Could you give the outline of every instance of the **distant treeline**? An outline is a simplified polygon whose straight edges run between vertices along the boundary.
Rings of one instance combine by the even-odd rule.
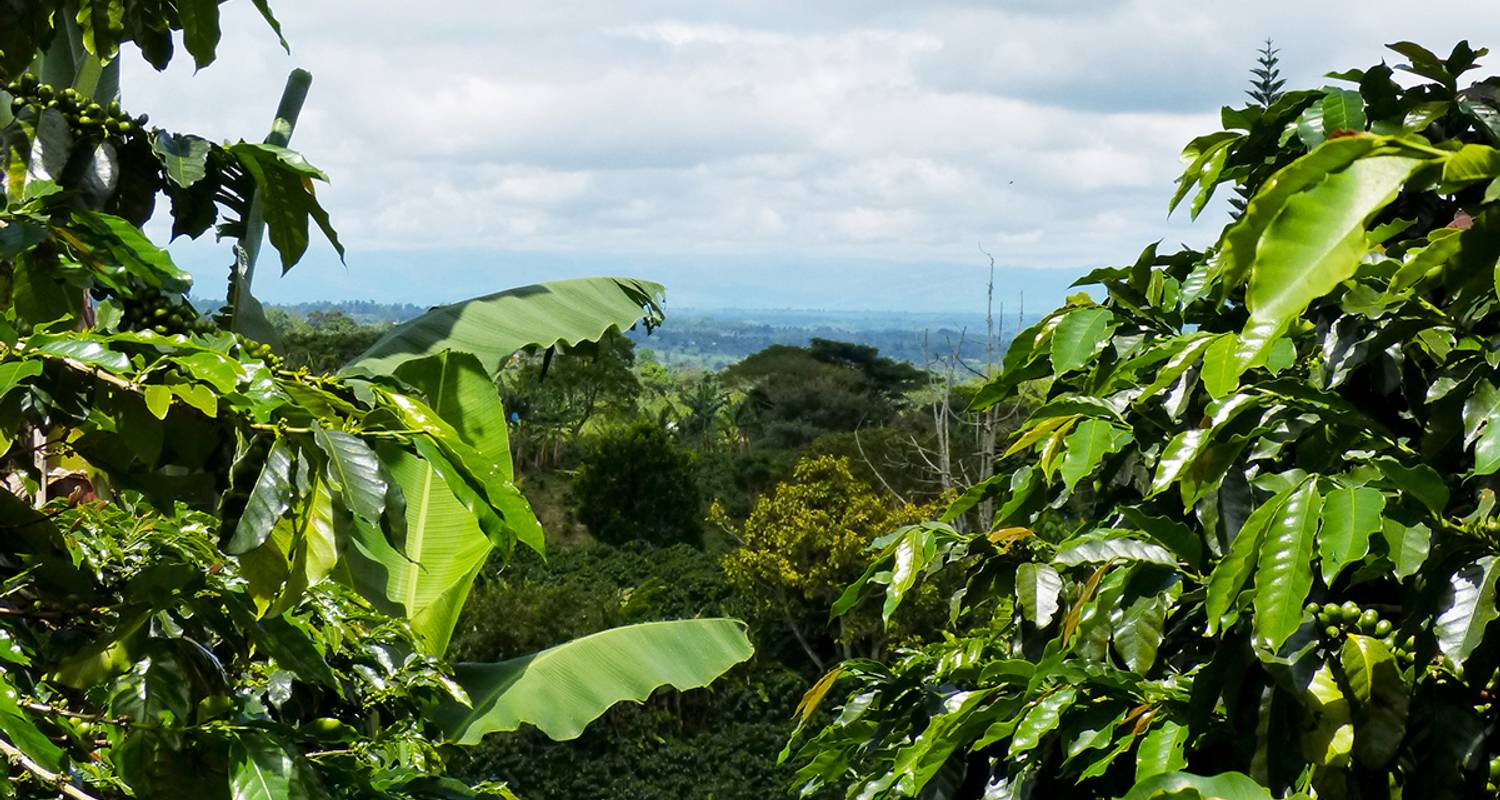
[[[863,311],[859,312],[792,309],[669,309],[667,323],[648,334],[640,329],[627,334],[642,350],[649,350],[664,364],[722,369],[772,345],[806,346],[814,339],[844,341],[877,348],[884,356],[917,365],[952,355],[957,348],[964,360],[978,364],[985,359],[987,322],[985,315]],[[360,325],[399,323],[423,313],[427,308],[413,304],[388,304],[365,300],[276,304],[269,307],[299,321],[339,314]],[[1036,322],[1035,314],[1022,319],[1001,310],[994,317],[994,351],[997,357],[1022,325]],[[193,304],[205,312],[217,308],[218,302],[194,297]]]
[[[919,365],[953,354],[957,349],[965,360],[981,364],[986,354],[986,322],[983,316],[863,312],[859,314],[807,311],[726,311],[707,314],[692,312],[669,313],[667,323],[648,335],[638,329],[629,334],[640,348],[654,352],[659,359],[668,364],[693,364],[711,369],[725,367],[774,344],[804,346],[814,339],[831,339],[874,347],[887,357]],[[994,352],[998,356],[1017,331],[1017,319],[995,320]]]

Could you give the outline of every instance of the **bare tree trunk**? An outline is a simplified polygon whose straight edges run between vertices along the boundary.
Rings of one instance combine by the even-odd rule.
[[[993,476],[995,470],[998,409],[993,407],[982,412],[979,424],[979,462],[977,472],[977,481],[982,483]],[[994,257],[985,252],[989,259],[990,268],[987,285],[985,381],[992,380],[995,374],[997,339],[1003,332],[1003,301],[1000,308],[1000,331],[996,330],[994,322]],[[987,528],[992,524],[994,512],[994,499],[986,496],[977,506],[978,521],[981,529]]]
[[[785,621],[797,642],[814,665],[817,670],[822,671],[825,667],[825,661],[818,656],[804,636],[799,626],[794,619],[788,607],[783,603],[782,608]]]
[[[943,364],[942,376],[939,394],[933,401],[932,410],[936,448],[936,461],[933,465],[936,471],[941,490],[946,493],[953,488],[953,479],[951,453],[951,392],[953,381],[953,363]],[[923,339],[923,356],[924,364],[931,373],[934,364],[942,363],[942,359],[934,359],[929,353],[928,337],[924,330]]]

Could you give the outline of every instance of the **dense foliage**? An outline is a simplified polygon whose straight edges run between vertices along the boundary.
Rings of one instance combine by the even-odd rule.
[[[733,523],[717,505],[711,511],[711,520],[726,528],[738,546],[724,558],[728,581],[754,599],[761,612],[782,619],[812,663],[821,669],[832,654],[822,639],[825,610],[867,566],[869,546],[888,531],[929,517],[936,509],[898,501],[853,476],[848,460],[830,456],[810,456],[796,463],[791,478],[757,501],[743,524]],[[851,653],[879,655],[887,640],[880,626],[860,615],[844,615],[830,633],[835,652],[847,658]]]
[[[993,524],[969,534],[936,520],[888,536],[881,558],[834,608],[841,614],[874,593],[890,610],[934,578],[958,577],[953,624],[938,643],[903,651],[887,662],[846,661],[808,693],[805,710],[834,690],[843,700],[832,723],[809,726],[795,749],[802,787],[847,787],[848,797],[1235,797],[1492,797],[1500,758],[1494,703],[1500,643],[1496,630],[1497,528],[1494,476],[1500,469],[1497,260],[1500,255],[1500,80],[1460,88],[1461,77],[1483,53],[1461,43],[1446,57],[1400,42],[1401,70],[1426,80],[1405,87],[1386,65],[1332,75],[1347,87],[1265,94],[1268,104],[1223,110],[1224,130],[1192,141],[1176,202],[1191,199],[1195,216],[1219,186],[1243,187],[1250,200],[1210,249],[1163,255],[1152,245],[1131,266],[1098,270],[1079,282],[1103,286],[1102,300],[1079,295],[1016,338],[1002,371],[974,400],[983,409],[1040,382],[1046,396],[1009,447],[1034,459],[972,488],[946,516],[993,497]],[[1070,503],[1076,512],[1064,530],[1038,524]]]
[[[434,310],[383,335],[335,378],[286,367],[251,287],[263,235],[289,270],[309,247],[312,224],[343,252],[314,186],[326,176],[286,146],[310,77],[295,72],[267,144],[222,143],[154,128],[118,106],[116,48],[132,40],[158,68],[170,58],[175,30],[200,67],[211,61],[219,37],[217,1],[171,3],[33,4],[15,10],[0,33],[3,113],[0,117],[5,206],[0,214],[0,449],[3,459],[0,633],[0,748],[8,773],[3,792],[24,797],[183,796],[253,798],[509,796],[501,785],[468,786],[444,776],[442,746],[529,724],[557,737],[573,736],[616,701],[645,698],[658,686],[698,687],[751,655],[742,625],[732,620],[681,620],[618,628],[531,654],[493,654],[491,663],[446,665],[446,645],[474,578],[493,552],[506,559],[519,543],[541,552],[543,533],[513,477],[505,418],[492,370],[519,348],[585,345],[609,332],[660,319],[660,286],[630,279],[590,279],[533,286]],[[202,318],[187,300],[189,277],[142,231],[161,196],[170,202],[173,236],[214,233],[233,242],[226,301],[214,318]]]

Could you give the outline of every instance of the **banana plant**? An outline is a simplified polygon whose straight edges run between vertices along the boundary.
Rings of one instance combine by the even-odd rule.
[[[38,50],[73,41],[102,66],[129,40],[163,67],[179,36],[200,67],[211,61],[218,38],[218,0],[182,0],[173,4],[44,1],[26,6],[0,30],[0,100],[13,112],[0,131],[5,206],[0,209],[0,464],[8,489],[0,498],[0,575],[8,586],[0,619],[0,749],[8,782],[28,794],[311,798],[344,793],[395,798],[509,796],[502,786],[464,787],[442,776],[438,740],[467,741],[526,723],[568,737],[615,702],[641,698],[658,686],[702,686],[752,653],[741,622],[684,620],[610,631],[530,657],[495,653],[495,664],[458,666],[456,683],[441,658],[475,574],[493,554],[506,558],[518,543],[543,551],[543,533],[513,479],[503,410],[493,377],[506,355],[520,346],[583,348],[608,330],[661,320],[660,286],[632,279],[594,279],[533,286],[433,311],[336,378],[284,369],[270,347],[227,318],[203,319],[186,301],[192,279],[142,229],[165,197],[175,236],[207,233],[254,243],[255,208],[284,271],[298,264],[315,226],[339,250],[340,242],[314,187],[327,176],[284,144],[210,141],[170,130],[25,69]],[[264,0],[251,1],[274,24]]]
[[[344,374],[380,393],[393,384],[413,393],[437,414],[430,424],[443,426],[464,448],[419,460],[394,451],[386,465],[404,499],[405,523],[401,542],[391,542],[374,528],[358,528],[347,561],[346,578],[373,602],[405,617],[432,654],[442,655],[476,576],[493,550],[507,558],[517,542],[544,554],[545,539],[528,503],[515,487],[504,413],[494,375],[510,355],[524,348],[582,348],[611,332],[662,321],[661,285],[637,279],[600,277],[535,284],[437,308],[397,327],[346,366]],[[550,736],[570,739],[615,702],[643,699],[662,684],[683,688],[700,686],[752,653],[742,624],[731,620],[689,620],[619,628],[499,664],[459,664],[456,676],[473,700],[473,707],[446,708],[440,717],[460,742],[473,743],[486,733],[533,723]],[[492,465],[494,480],[487,492],[454,491],[455,483],[443,479],[443,457],[466,458]]]

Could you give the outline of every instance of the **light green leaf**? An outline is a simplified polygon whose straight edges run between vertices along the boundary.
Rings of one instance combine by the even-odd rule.
[[[1336,139],[1323,144],[1279,171],[1266,181],[1248,204],[1244,214],[1225,233],[1217,264],[1219,272],[1230,285],[1236,285],[1248,276],[1263,234],[1291,197],[1320,182],[1330,173],[1341,170],[1372,151],[1381,141],[1375,137],[1361,136]]]
[[[587,342],[596,342],[611,330],[625,330],[642,321],[651,328],[663,318],[660,300],[665,290],[658,284],[630,278],[599,277],[551,282],[522,287],[438,308],[396,327],[345,367],[347,373],[390,374],[404,361],[447,350],[474,354],[488,372],[494,374],[511,354],[526,347],[576,347]]]
[[[895,542],[892,551],[891,575],[882,607],[882,622],[888,625],[892,616],[915,584],[918,577],[927,567],[936,552],[936,541],[930,529],[920,524],[906,527]]]
[[[4,674],[0,672],[0,730],[8,741],[32,759],[49,770],[58,770],[64,753],[37,728],[30,714],[20,706],[17,699],[20,695]]]
[[[1171,720],[1163,720],[1154,724],[1141,740],[1137,750],[1135,779],[1137,783],[1159,774],[1181,770],[1187,765],[1184,750],[1189,734],[1188,728]]]
[[[1324,662],[1311,676],[1303,699],[1307,707],[1308,725],[1302,730],[1302,751],[1317,764],[1325,768],[1344,768],[1349,765],[1355,744],[1354,710],[1340,683],[1331,663]]]
[[[1425,561],[1429,553],[1431,540],[1431,531],[1425,524],[1407,525],[1392,519],[1385,519],[1382,523],[1382,532],[1391,558],[1394,563],[1396,577],[1403,579],[1416,573]]]
[[[1062,586],[1061,576],[1049,565],[1027,562],[1017,566],[1016,581],[1017,600],[1026,619],[1039,628],[1048,626],[1059,608],[1059,597]]]
[[[1313,583],[1312,565],[1322,503],[1315,481],[1309,477],[1291,490],[1279,514],[1271,521],[1262,544],[1256,579],[1254,630],[1258,645],[1273,653],[1301,626],[1305,601]]]
[[[1318,547],[1324,584],[1331,586],[1345,566],[1360,561],[1368,552],[1371,535],[1381,530],[1385,499],[1381,491],[1368,487],[1344,487],[1332,490],[1324,496],[1322,525],[1318,535]]]
[[[1360,93],[1355,90],[1330,87],[1325,90],[1325,95],[1321,105],[1322,126],[1326,136],[1339,131],[1350,131],[1363,132],[1366,126],[1366,118],[1363,99]]]
[[[1070,493],[1081,479],[1093,473],[1107,455],[1119,452],[1134,438],[1130,431],[1103,420],[1089,419],[1078,424],[1064,440],[1065,451],[1059,470],[1067,489]]]
[[[344,537],[352,527],[349,512],[334,500],[334,492],[327,480],[319,475],[301,503],[295,536],[291,549],[286,583],[279,596],[266,612],[266,616],[275,617],[294,607],[306,591],[329,575],[338,563],[340,547]]]
[[[403,450],[381,448],[383,463],[405,499],[405,536],[402,541],[388,542],[380,529],[366,523],[355,523],[351,545],[345,553],[349,581],[367,598],[387,612],[404,616],[429,653],[440,654],[446,649],[460,611],[492,545],[471,514],[427,463]]]
[[[144,401],[151,414],[160,420],[165,419],[170,409],[172,394],[170,387],[158,384],[146,385],[143,391]]]
[[[1485,556],[1457,569],[1449,578],[1450,589],[1444,607],[1435,620],[1434,629],[1440,651],[1455,664],[1462,665],[1482,641],[1486,628],[1500,614],[1496,607],[1496,559],[1492,556]]]
[[[1428,163],[1425,159],[1404,155],[1376,155],[1358,159],[1340,171],[1328,173],[1316,184],[1286,199],[1282,209],[1263,231],[1250,270],[1246,301],[1250,314],[1235,353],[1235,368],[1239,372],[1263,362],[1266,349],[1310,303],[1350,277],[1368,248],[1365,237],[1367,222],[1394,198],[1414,170]],[[1320,150],[1346,140],[1341,138],[1325,144]]]
[[[1123,800],[1272,800],[1272,795],[1268,791],[1246,775],[1236,772],[1227,772],[1211,777],[1206,777],[1184,772],[1172,772],[1154,775],[1138,783],[1124,796]]]
[[[1443,164],[1442,181],[1449,189],[1456,189],[1470,183],[1500,177],[1500,151],[1486,145],[1472,144],[1464,144],[1459,150],[1451,154]]]
[[[1103,348],[1116,324],[1113,313],[1105,308],[1095,306],[1076,309],[1066,314],[1058,324],[1052,338],[1050,356],[1054,371],[1059,375],[1083,367]]]
[[[1235,334],[1227,333],[1212,339],[1204,353],[1201,377],[1204,387],[1212,398],[1223,398],[1238,388],[1241,371],[1235,354],[1239,348],[1239,340]]]
[[[178,185],[185,188],[192,185],[205,177],[207,160],[210,149],[210,141],[196,136],[159,132],[152,137],[152,149],[158,160],[162,163],[168,178]]]
[[[1138,561],[1176,567],[1178,561],[1171,551],[1159,544],[1121,536],[1111,536],[1107,538],[1087,540],[1062,546],[1053,558],[1053,564],[1066,567],[1092,563],[1105,563],[1113,561]]]
[[[576,738],[587,724],[621,701],[644,701],[655,689],[668,685],[680,690],[703,687],[754,653],[742,622],[725,619],[693,619],[624,626],[588,636],[522,658],[491,664],[457,664],[456,676],[474,703],[471,709],[452,703],[438,710],[436,719],[454,743],[475,745],[488,733],[513,730],[531,723],[555,741]]]
[[[1385,645],[1375,638],[1359,635],[1349,635],[1340,650],[1340,664],[1358,710],[1355,720],[1355,757],[1364,766],[1377,769],[1385,766],[1394,756],[1405,737],[1410,695],[1393,655]]]
[[[1077,700],[1077,689],[1072,686],[1064,686],[1055,690],[1032,705],[1025,714],[1011,739],[1008,754],[1012,759],[1038,746],[1042,738],[1056,728],[1062,715]]]
[[[42,373],[42,362],[35,360],[27,360],[25,361],[14,361],[0,364],[0,398],[2,398],[12,390],[26,380]]]

